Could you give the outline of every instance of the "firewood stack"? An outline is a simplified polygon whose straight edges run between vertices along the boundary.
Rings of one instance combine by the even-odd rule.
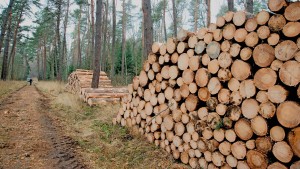
[[[272,13],[261,11],[253,18],[247,19],[245,12],[241,11],[235,13],[229,12],[218,18],[216,24],[210,24],[208,28],[203,28],[194,33],[183,30],[179,31],[177,38],[169,38],[165,44],[156,43],[152,44],[152,51],[143,65],[143,69],[128,87],[129,94],[122,98],[121,107],[113,123],[129,127],[145,136],[148,141],[164,149],[185,164],[189,164],[193,168],[232,168],[245,169],[250,168],[275,169],[300,169],[300,107],[299,103],[300,93],[299,85],[300,79],[300,22],[300,2],[288,3],[283,0],[269,0],[269,7]]]
[[[119,102],[121,97],[122,97],[127,94],[128,94],[128,92],[127,88],[122,87],[116,88],[112,86],[111,81],[108,77],[105,72],[100,71],[99,84],[99,88],[96,89],[90,88],[91,86],[93,71],[90,70],[78,69],[77,70],[71,73],[68,78],[68,82],[66,88],[69,92],[76,94],[79,94],[80,98],[85,102],[86,102],[91,106],[98,105],[98,104],[114,102]]]

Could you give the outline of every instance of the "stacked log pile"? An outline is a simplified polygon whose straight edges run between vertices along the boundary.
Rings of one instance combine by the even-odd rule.
[[[77,94],[81,93],[81,89],[84,88],[90,88],[92,80],[93,72],[92,70],[76,69],[77,70],[73,72],[69,75],[67,84],[66,89],[72,93]],[[111,80],[110,80],[105,72],[101,71],[100,73],[99,82],[99,87],[112,87]]]
[[[157,43],[152,44],[152,51],[143,65],[143,69],[128,87],[129,94],[122,98],[121,107],[113,123],[129,127],[145,136],[148,141],[164,149],[185,164],[189,164],[193,168],[232,168],[245,169],[250,168],[289,169],[300,169],[300,108],[299,104],[300,92],[300,40],[299,36],[300,2],[289,3],[284,0],[270,0],[268,5],[272,13],[261,11],[253,18],[247,19],[245,12],[241,11],[235,13],[229,12],[218,18],[216,24],[210,24],[208,28],[203,28],[194,33],[183,30],[179,32],[177,38],[169,38],[165,44]]]
[[[80,97],[84,102],[88,103],[88,105],[92,106],[101,104],[106,103],[115,103],[120,102],[120,99],[124,96],[128,94],[128,89],[125,87],[109,87],[105,88],[99,87],[101,88],[82,88],[80,93]]]
[[[113,87],[111,83],[111,81],[108,77],[105,72],[100,71],[99,84],[99,88],[93,89],[95,88],[90,88],[91,86],[93,71],[90,70],[78,69],[77,70],[71,73],[68,78],[68,82],[66,88],[69,92],[76,94],[79,94],[80,98],[85,102],[86,102],[91,106],[92,106],[104,103],[113,102],[119,102],[121,97],[122,97],[127,94],[128,94],[128,92],[127,88],[122,87],[118,88]]]

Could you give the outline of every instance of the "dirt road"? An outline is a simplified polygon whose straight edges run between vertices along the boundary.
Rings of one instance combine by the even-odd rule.
[[[43,169],[62,168],[60,169],[87,168],[81,162],[79,157],[76,152],[77,151],[75,142],[70,137],[66,137],[61,128],[58,121],[52,118],[50,114],[51,112],[48,102],[48,98],[42,94],[33,86],[25,86],[25,87],[15,92],[2,101],[0,101],[0,169]]]

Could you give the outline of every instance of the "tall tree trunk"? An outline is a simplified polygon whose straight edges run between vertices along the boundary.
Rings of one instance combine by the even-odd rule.
[[[80,67],[82,66],[82,62],[81,49],[81,39],[80,34],[81,30],[80,32],[81,28],[80,30],[81,26],[81,19],[82,5],[80,5],[80,9],[78,21],[77,36],[77,46],[78,54],[77,52],[78,61],[77,66]]]
[[[7,81],[8,67],[8,59],[9,47],[11,36],[11,26],[12,18],[12,14],[10,14],[8,23],[8,27],[7,31],[6,40],[4,51],[3,60],[2,66],[1,79],[5,81],[6,79]]]
[[[63,74],[63,78],[64,78],[66,73],[67,57],[67,52],[66,37],[66,32],[68,23],[69,9],[70,4],[70,0],[67,0],[67,6],[64,22],[64,30],[63,39],[62,54],[62,67],[61,67],[63,71],[62,74]]]
[[[102,70],[105,71],[106,71],[107,55],[106,50],[107,44],[106,40],[107,42],[107,29],[108,25],[107,27],[108,23],[108,0],[106,0],[106,3],[104,3],[105,14],[103,18],[103,22],[104,24],[103,29],[104,27],[103,32],[103,49],[102,53],[103,51],[102,56]]]
[[[89,20],[88,19],[87,30],[86,35],[87,43],[85,51],[86,55],[85,53],[86,58],[85,67],[88,68],[89,68],[92,61],[91,60],[90,53],[91,49],[90,44],[91,46],[91,39],[90,41],[91,37],[91,30],[90,25],[91,25]]]
[[[56,59],[57,65],[57,80],[62,81],[62,74],[63,70],[62,69],[63,57],[61,55],[61,48],[60,31],[60,24],[61,16],[60,18],[61,14],[61,6],[62,0],[57,0],[57,15],[56,34],[57,44],[56,48],[57,48],[56,52],[57,60]]]
[[[177,17],[177,10],[175,2],[175,0],[172,0],[173,14],[173,19],[174,33],[174,37],[177,37],[177,19],[176,21]]]
[[[116,42],[115,43],[116,39],[116,6],[115,1],[117,0],[112,0],[113,2],[112,11],[113,9],[112,15],[113,13],[112,19],[113,17],[112,37],[112,58],[111,73],[111,77],[113,77],[115,72],[115,60]]]
[[[145,25],[143,23],[142,25],[142,43],[141,41],[142,45],[142,55],[144,55],[146,49],[145,48],[145,28],[144,30]],[[144,16],[142,19],[142,23],[146,22],[144,20]],[[144,59],[144,56],[141,57],[142,63]]]
[[[227,0],[228,10],[229,11],[234,11],[234,0]]]
[[[102,0],[97,0],[96,18],[96,32],[94,52],[94,71],[93,76],[92,83],[91,87],[94,88],[98,88],[99,83],[100,67],[101,49],[101,32],[102,10]]]
[[[125,64],[125,60],[126,44],[126,13],[125,0],[123,0],[123,12],[122,16],[123,14],[122,19],[122,58],[121,73],[122,77],[124,76],[125,66],[124,68]]]
[[[206,0],[207,10],[207,21],[206,26],[208,27],[211,22],[211,15],[210,2],[212,0]]]
[[[199,8],[199,0],[195,0],[195,4],[193,5],[195,5],[194,14],[194,32],[196,32],[198,28],[198,22]]]
[[[253,0],[246,0],[245,4],[245,8],[247,12],[253,14]]]
[[[7,10],[6,15],[3,20],[2,27],[1,27],[0,42],[0,55],[2,51],[2,47],[5,35],[7,24],[7,20],[8,22],[10,15],[11,17],[12,12],[12,8],[14,4],[14,0],[10,0]]]
[[[151,12],[151,1],[149,0],[143,0],[142,6],[144,19],[143,25],[144,23],[144,37],[145,49],[143,54],[144,56],[144,60],[146,60],[148,55],[151,51],[151,49],[153,41],[153,28]]]
[[[39,80],[40,76],[40,63],[41,49],[41,45],[39,42],[39,45],[37,53],[37,77]]]
[[[94,0],[91,0],[91,35],[92,33],[91,42],[91,56],[92,56],[91,58],[93,58],[94,54],[95,40],[95,25],[94,10]],[[92,69],[94,65],[93,64],[92,59],[91,60],[90,68]]]
[[[164,34],[165,42],[167,42],[167,33],[166,18],[166,12],[167,4],[166,0],[164,0],[164,9],[163,16],[164,28],[164,32],[165,36]]]
[[[20,25],[23,14],[23,10],[26,3],[26,0],[22,5],[17,22],[17,23],[14,30],[13,45],[11,49],[9,60],[9,65],[11,65],[11,79],[13,80],[15,79],[14,74],[14,61],[16,50],[17,38],[18,32]]]
[[[46,44],[47,44],[46,40],[46,36],[44,35],[43,43],[44,42],[43,46],[44,44],[43,48],[44,50],[43,51],[44,55],[43,53],[44,56],[43,63],[44,61],[43,66],[43,79],[45,80],[47,77],[47,49]]]
[[[87,45],[85,45],[86,49],[85,47],[85,56],[86,60],[85,64],[85,68],[90,69],[90,67],[92,60],[91,60],[92,58],[90,54],[91,48],[91,23],[90,12],[90,8],[91,7],[87,6],[86,17],[87,15],[87,26],[86,24],[87,29],[86,33]]]

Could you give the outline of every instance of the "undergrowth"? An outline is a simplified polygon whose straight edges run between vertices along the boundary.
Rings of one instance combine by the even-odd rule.
[[[129,129],[116,125],[112,125],[112,120],[115,116],[120,106],[119,104],[114,104],[102,105],[98,107],[90,107],[84,103],[75,95],[67,93],[63,90],[64,86],[63,84],[55,82],[43,82],[36,85],[40,90],[51,95],[52,97],[51,105],[52,111],[52,115],[60,121],[63,125],[66,133],[77,141],[78,144],[81,149],[81,154],[83,159],[90,168],[112,169],[127,168],[139,168],[143,169],[164,168],[189,168],[185,165],[176,163],[172,157],[165,151],[149,143],[141,136],[133,136]]]
[[[0,81],[0,99],[3,98],[13,92],[23,87],[28,84],[24,81]]]

